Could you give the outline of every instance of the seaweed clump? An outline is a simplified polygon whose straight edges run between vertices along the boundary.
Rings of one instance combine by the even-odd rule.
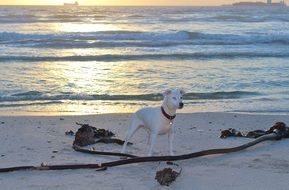
[[[155,179],[161,184],[159,185],[168,186],[174,181],[175,181],[178,176],[179,176],[180,172],[179,173],[170,168],[163,168],[165,169],[156,172],[156,174]]]
[[[99,129],[95,127],[93,127],[88,124],[84,124],[76,123],[77,125],[81,125],[81,126],[78,130],[75,135],[75,140],[72,145],[76,145],[81,147],[89,145],[94,144],[97,142],[96,138],[102,138],[100,139],[110,138],[115,135],[114,134],[114,133],[108,130],[103,129]]]
[[[253,138],[257,138],[261,136],[273,133],[275,133],[279,136],[278,137],[277,139],[279,140],[282,138],[289,138],[289,129],[284,122],[276,122],[272,127],[265,131],[266,130],[257,130],[246,132],[241,132],[235,129],[231,128],[221,131],[221,135],[220,138],[235,137],[242,137]]]

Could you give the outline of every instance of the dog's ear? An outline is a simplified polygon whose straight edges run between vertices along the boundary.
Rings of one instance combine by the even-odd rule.
[[[185,93],[185,90],[184,89],[180,89],[181,96],[182,95],[186,94]]]
[[[172,91],[168,89],[169,90],[167,90],[162,94],[165,96],[169,95],[169,93],[170,95]]]

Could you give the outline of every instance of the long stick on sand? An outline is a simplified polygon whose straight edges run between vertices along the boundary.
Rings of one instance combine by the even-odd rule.
[[[230,148],[216,149],[211,149],[182,155],[172,156],[163,156],[141,157],[133,157],[128,159],[120,160],[98,164],[80,164],[58,165],[51,165],[31,166],[10,167],[8,168],[0,168],[0,173],[16,171],[27,171],[38,170],[36,171],[43,170],[56,170],[79,169],[100,169],[98,170],[105,169],[111,167],[130,164],[137,163],[145,162],[168,161],[172,161],[189,159],[208,155],[230,153],[240,151],[247,148],[255,145],[263,141],[270,140],[275,140],[280,139],[280,135],[278,132],[262,136],[253,141],[240,146]],[[110,153],[112,156],[114,153]],[[118,155],[121,153],[116,153]]]

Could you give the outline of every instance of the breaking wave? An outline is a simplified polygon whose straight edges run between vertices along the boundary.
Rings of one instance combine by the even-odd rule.
[[[240,35],[234,34],[215,34],[195,32],[186,31],[170,32],[151,32],[129,31],[107,31],[105,32],[77,33],[45,34],[29,34],[10,32],[0,32],[0,44],[8,44],[9,46],[20,45],[24,47],[51,48],[88,48],[131,47],[160,47],[184,45],[241,45],[264,44],[270,44],[289,45],[289,36],[285,34],[244,34]]]
[[[285,58],[289,57],[289,54],[285,52],[274,52],[270,53],[264,52],[214,52],[210,53],[187,53],[165,54],[148,54],[132,55],[108,54],[104,55],[74,56],[63,56],[59,57],[47,56],[42,56],[44,57],[38,56],[33,57],[27,56],[0,56],[0,62],[7,62],[11,61],[15,62],[19,61],[32,62],[42,62],[42,61],[46,62],[67,61],[94,61],[111,62],[137,60],[196,60],[217,59],[221,59],[244,58],[257,58],[261,57],[276,58]]]
[[[133,95],[120,95],[98,94],[91,95],[87,94],[75,94],[63,93],[55,95],[52,95],[36,91],[29,91],[27,92],[14,94],[7,96],[0,96],[0,102],[6,102],[29,101],[50,101],[81,100],[85,101],[89,100],[122,101],[159,101],[163,99],[163,95],[160,93],[145,94]],[[257,92],[243,91],[229,91],[227,92],[221,91],[217,92],[201,93],[187,93],[184,97],[184,99],[189,101],[192,100],[207,100],[228,99],[237,99],[254,96],[261,95]],[[61,103],[60,101],[56,103]]]

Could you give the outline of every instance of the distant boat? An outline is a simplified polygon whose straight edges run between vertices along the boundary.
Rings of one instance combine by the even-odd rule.
[[[76,1],[73,3],[64,3],[64,6],[78,6],[80,4]]]
[[[234,3],[231,5],[236,6],[262,6],[266,7],[264,6],[269,7],[285,7],[287,6],[284,1],[284,0],[281,1],[277,3],[273,3],[271,0],[267,0],[267,3],[261,2],[240,2]]]

